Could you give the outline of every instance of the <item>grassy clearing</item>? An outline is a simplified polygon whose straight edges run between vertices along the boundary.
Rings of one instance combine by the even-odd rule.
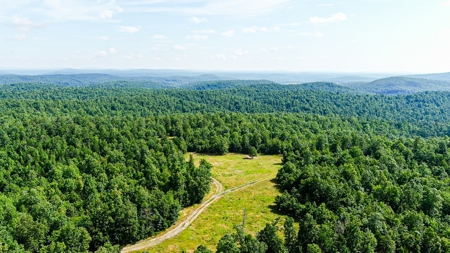
[[[265,224],[273,221],[278,215],[272,212],[271,207],[275,198],[279,193],[273,182],[267,180],[238,191],[228,194],[213,204],[194,221],[188,228],[175,238],[170,239],[155,247],[149,250],[149,252],[165,253],[166,252],[175,252],[180,253],[183,248],[192,253],[199,244],[203,244],[213,250],[221,237],[228,232],[233,232],[233,226],[242,222],[243,214],[243,210],[247,209],[247,216],[245,230],[249,233],[254,234],[265,226]],[[281,156],[263,156],[253,159],[244,159],[246,155],[236,154],[230,154],[223,156],[211,156],[198,154],[194,154],[194,157],[197,162],[204,159],[213,164],[213,176],[221,182],[224,186],[225,190],[237,186],[254,181],[267,178],[274,178],[280,166]]]
[[[245,184],[250,182],[267,178],[274,178],[281,165],[281,156],[277,155],[255,157],[254,159],[246,159],[248,155],[236,154],[229,154],[222,156],[218,156],[199,154],[192,154],[196,162],[198,162],[202,159],[205,159],[213,165],[212,173],[213,177],[220,181],[224,187],[224,190]]]

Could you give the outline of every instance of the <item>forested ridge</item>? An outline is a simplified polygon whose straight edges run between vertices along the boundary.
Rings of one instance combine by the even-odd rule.
[[[211,85],[200,83],[185,89],[147,89],[126,81],[85,87],[70,87],[42,84],[17,84],[0,86],[0,252],[114,252],[124,245],[149,237],[173,224],[178,218],[181,208],[200,202],[210,188],[211,165],[203,160],[197,168],[192,159],[186,161],[185,154],[189,152],[224,154],[228,152],[247,153],[253,150],[263,154],[283,154],[283,165],[276,180],[282,192],[274,204],[279,212],[292,217],[301,224],[297,232],[288,218],[283,229],[284,240],[279,237],[280,222],[270,224],[254,238],[245,234],[245,228],[238,227],[218,243],[219,252],[450,252],[450,193],[448,189],[450,168],[449,139],[450,92],[427,92],[404,96],[366,95],[335,88],[333,84],[281,85],[268,82],[240,84],[232,80]],[[317,85],[330,90],[311,89]]]
[[[5,113],[27,112],[33,114],[47,113],[52,115],[76,111],[81,114],[94,115],[126,115],[145,116],[184,113],[234,112],[247,113],[275,113],[279,112],[294,113],[300,112],[323,115],[335,115],[360,118],[367,120],[379,120],[389,122],[397,126],[416,129],[412,134],[424,137],[431,136],[446,136],[449,132],[448,122],[450,121],[450,92],[427,92],[401,96],[371,95],[363,94],[345,93],[337,91],[305,89],[304,85],[254,84],[230,88],[214,90],[166,89],[146,89],[120,82],[105,86],[83,87],[62,87],[57,85],[33,84],[21,84],[0,86],[0,110]],[[335,85],[319,83],[306,85],[311,87],[322,86],[334,88]]]

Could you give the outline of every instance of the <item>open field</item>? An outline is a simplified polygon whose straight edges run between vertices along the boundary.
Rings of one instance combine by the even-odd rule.
[[[281,156],[277,155],[255,157],[254,159],[246,159],[248,155],[238,154],[229,154],[222,156],[199,154],[192,154],[196,162],[199,163],[201,159],[205,159],[214,166],[212,170],[212,176],[221,182],[225,190],[245,184],[249,182],[255,181],[268,178],[274,178],[281,165]]]
[[[205,210],[189,227],[176,237],[167,240],[153,248],[149,249],[149,252],[180,252],[184,249],[192,253],[199,244],[203,244],[209,248],[213,249],[221,237],[228,232],[233,232],[233,226],[242,222],[243,214],[243,210],[247,209],[247,216],[245,230],[249,233],[254,234],[265,226],[265,224],[273,221],[278,216],[270,210],[275,198],[279,193],[274,184],[270,179],[274,178],[280,166],[280,156],[263,156],[253,159],[244,159],[246,155],[238,154],[230,154],[223,156],[212,156],[200,154],[193,154],[197,163],[202,158],[213,164],[213,177],[219,180],[224,186],[225,190],[254,181],[264,179],[268,179],[256,184],[224,196]]]

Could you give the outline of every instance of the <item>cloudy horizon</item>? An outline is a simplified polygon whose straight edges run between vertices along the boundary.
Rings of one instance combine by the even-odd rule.
[[[450,9],[450,0],[429,2],[414,0],[366,0],[362,1],[282,0],[136,0],[132,1],[114,0],[99,0],[94,3],[86,0],[0,0],[0,26],[3,32],[0,36],[0,69],[20,68],[25,69],[60,69],[65,68],[88,69],[171,69],[238,71],[249,71],[358,72],[399,72],[418,73],[450,71]]]

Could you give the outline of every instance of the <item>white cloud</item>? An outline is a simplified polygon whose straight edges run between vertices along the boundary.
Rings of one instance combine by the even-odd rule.
[[[110,49],[109,47],[109,52],[112,54],[117,54],[117,53],[116,49],[111,47]]]
[[[273,26],[273,30],[276,32],[280,32],[281,30],[282,29],[278,26],[274,27]]]
[[[112,18],[112,17],[114,13],[113,11],[109,10],[103,10],[105,11],[101,11],[99,14],[99,17],[103,19],[105,19]]]
[[[254,27],[244,28],[243,31],[245,33],[256,33],[256,32],[258,28],[255,26]]]
[[[136,27],[130,26],[119,26],[118,29],[120,32],[131,33],[135,33],[140,31],[141,27],[141,26]]]
[[[274,47],[270,50],[273,52],[277,52],[280,50],[276,47]]]
[[[209,39],[208,38],[208,36],[206,35],[191,35],[187,36],[188,39],[203,40]]]
[[[158,34],[155,35],[151,37],[154,39],[168,39],[168,37],[164,35]]]
[[[175,50],[180,51],[185,51],[186,49],[186,48],[180,45],[176,45],[172,48]]]
[[[245,51],[241,49],[237,49],[236,51],[235,49],[235,54],[240,56],[245,55],[249,53],[249,51]]]
[[[305,37],[313,37],[320,38],[324,36],[325,36],[325,34],[319,31],[315,31],[317,32],[307,32],[301,33],[298,35]]]
[[[198,33],[213,34],[218,32],[216,30],[208,29],[206,30],[194,31],[194,33]]]
[[[99,57],[103,57],[107,56],[107,52],[105,51],[101,51],[97,53],[96,56]]]
[[[43,20],[61,22],[75,20],[104,20],[113,19],[116,14],[122,12],[133,13],[171,13],[189,15],[195,17],[190,21],[203,23],[207,20],[203,16],[229,15],[238,16],[249,16],[260,15],[286,8],[286,5],[293,0],[191,0],[135,0],[131,1],[121,0],[97,0],[93,1],[85,0],[1,0],[0,16],[12,13],[20,13],[21,10],[31,9],[32,13],[43,18]]]
[[[13,26],[17,29],[23,32],[27,32],[34,28],[39,28],[45,26],[41,23],[33,22],[31,21],[27,18],[22,18],[16,15],[11,18],[10,23]]]
[[[211,58],[216,59],[227,60],[227,57],[223,54],[217,54]]]
[[[446,6],[450,7],[450,1],[445,2],[444,3],[443,2],[444,6]]]
[[[199,3],[205,3],[195,8],[189,7],[181,9],[182,12],[189,13],[195,15],[247,15],[245,16],[261,15],[266,13],[275,11],[280,8],[291,0],[230,0],[224,1],[198,0]]]
[[[205,18],[202,18],[194,17],[190,19],[190,21],[196,24],[200,24],[201,23],[209,21]]]
[[[129,60],[138,59],[144,58],[144,56],[142,55],[136,54],[132,54],[130,55],[126,55],[122,57]]]
[[[318,4],[317,7],[329,7],[333,6],[333,4]]]
[[[10,13],[30,13],[30,12],[46,21],[53,22],[60,22],[74,20],[94,20],[111,19],[115,13],[123,12],[123,10],[116,2],[115,0],[99,0],[95,1],[81,0],[1,0],[0,16]]]
[[[229,30],[227,31],[222,33],[222,35],[226,36],[231,37],[235,35],[235,30]]]
[[[269,51],[265,48],[261,48],[260,51],[262,52],[266,52]]]
[[[121,2],[122,5],[127,6],[126,11],[129,12],[158,12],[179,13],[194,16],[215,16],[219,15],[248,16],[262,15],[267,13],[276,11],[284,8],[286,4],[293,0],[213,0],[144,0],[142,1],[129,1],[132,3]]]
[[[329,23],[333,23],[347,20],[347,18],[346,14],[342,13],[337,13],[327,18],[319,17],[311,17],[309,20],[310,23],[316,24]]]

